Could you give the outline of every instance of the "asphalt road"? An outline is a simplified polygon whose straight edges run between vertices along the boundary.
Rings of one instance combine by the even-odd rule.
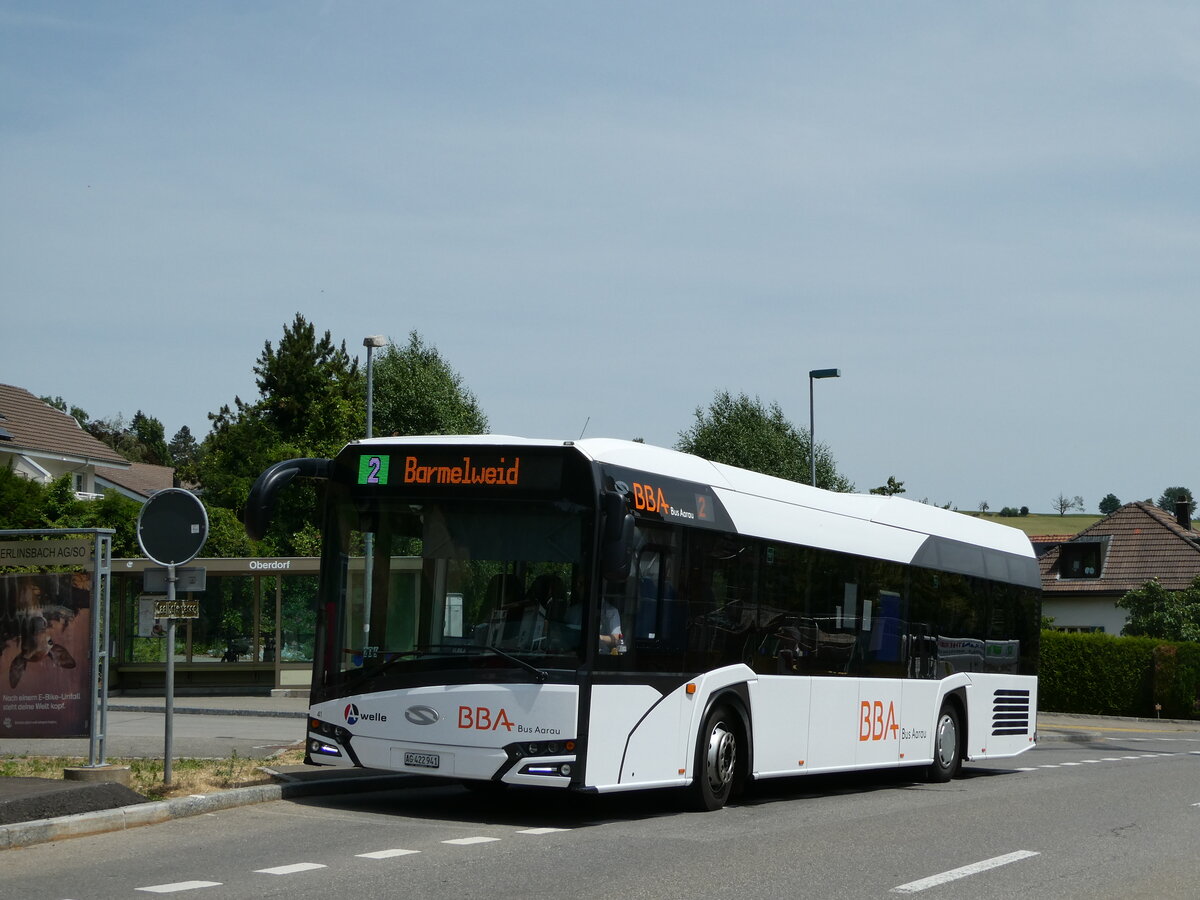
[[[519,898],[600,894],[631,898],[927,897],[932,898],[1192,898],[1200,894],[1200,731],[1131,726],[1089,742],[1050,742],[1005,765],[968,766],[963,778],[946,785],[917,784],[902,772],[786,780],[764,784],[745,800],[715,814],[683,813],[676,795],[665,793],[613,795],[588,801],[566,795],[513,791],[496,796],[478,795],[453,785],[259,804],[138,829],[3,852],[4,897],[108,898],[184,892],[194,897],[252,898],[326,895]]]

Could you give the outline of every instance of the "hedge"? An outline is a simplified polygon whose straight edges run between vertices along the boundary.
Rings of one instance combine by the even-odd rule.
[[[1200,718],[1200,644],[1169,642],[1144,637],[1120,637],[1104,634],[1074,634],[1047,630],[1042,632],[1039,678],[1039,708],[1046,711],[1139,717]]]

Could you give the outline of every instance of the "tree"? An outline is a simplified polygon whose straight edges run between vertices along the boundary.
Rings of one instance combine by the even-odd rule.
[[[1184,486],[1167,487],[1156,503],[1158,507],[1174,515],[1177,502],[1188,502],[1189,517],[1194,515],[1196,510],[1196,502],[1190,490]]]
[[[1086,508],[1082,497],[1078,495],[1072,498],[1068,498],[1064,495],[1060,493],[1052,502],[1052,508],[1057,511],[1060,516],[1064,516],[1065,514],[1073,509],[1077,509],[1081,512]]]
[[[888,477],[886,484],[870,489],[871,494],[890,496],[905,493],[904,482],[897,480],[894,475]]]
[[[380,435],[449,434],[478,434],[487,432],[488,422],[475,397],[463,384],[461,377],[432,345],[426,345],[418,333],[412,330],[405,348],[391,342],[373,361],[373,431]]]
[[[135,414],[131,423],[131,430],[137,441],[141,457],[138,461],[163,466],[171,466],[172,458],[165,436],[165,430],[161,421],[156,418],[144,415],[140,409]]]
[[[328,329],[319,340],[314,327],[298,312],[290,327],[286,326],[277,350],[267,341],[253,369],[260,394],[259,410],[284,440],[293,440],[302,436],[313,437],[313,424],[332,425],[329,406],[336,407],[345,401],[362,410],[364,386],[356,360],[349,357],[344,340],[340,347],[335,347]],[[357,422],[339,423],[349,427]],[[341,413],[334,413],[333,418],[338,419]],[[338,440],[338,450],[344,441]]]
[[[1099,502],[1099,512],[1104,515],[1109,515],[1119,509],[1122,504],[1118,498],[1113,494],[1109,493]]]
[[[1126,593],[1115,605],[1129,612],[1129,619],[1121,633],[1125,635],[1150,637],[1163,640],[1180,641],[1200,641],[1200,575],[1187,588],[1177,591],[1167,591],[1156,578],[1137,589]]]
[[[989,502],[985,501],[981,501],[978,506],[980,513],[987,513],[990,508]]]
[[[745,393],[733,398],[727,391],[718,391],[707,411],[698,407],[695,411],[695,422],[691,428],[680,433],[675,449],[715,461],[803,483],[810,480],[811,437],[807,430],[795,428],[784,416],[777,403],[765,408],[758,398],[751,400]],[[827,489],[846,492],[855,490],[853,484],[837,471],[831,452],[824,444],[816,444],[817,485]]]
[[[199,456],[199,445],[188,426],[184,424],[175,434],[168,445],[168,449],[173,466],[188,478],[192,477],[190,473]]]
[[[141,553],[137,539],[136,526],[141,504],[113,490],[105,491],[100,499],[81,501],[75,495],[73,482],[70,475],[63,475],[47,486],[38,486],[41,492],[38,528],[110,528],[115,530],[112,540],[112,556],[117,557],[139,557]]]
[[[0,465],[0,529],[28,529],[45,527],[43,516],[46,490],[43,485],[19,475],[6,465]]]
[[[364,433],[364,381],[356,363],[342,347],[335,346],[327,330],[321,339],[302,315],[297,315],[276,348],[268,340],[253,368],[261,397],[251,404],[235,396],[233,408],[227,404],[209,417],[214,426],[201,445],[197,461],[189,471],[203,488],[205,504],[230,510],[239,519],[252,484],[266,467],[283,459],[308,456],[332,457],[348,442]],[[290,554],[294,548],[294,538],[316,515],[316,488],[301,481],[282,494],[265,550]]]
[[[131,421],[127,423],[121,414],[110,418],[93,420],[86,423],[84,430],[132,462],[171,466],[171,457],[164,435],[164,426],[157,418],[151,417],[138,410]]]

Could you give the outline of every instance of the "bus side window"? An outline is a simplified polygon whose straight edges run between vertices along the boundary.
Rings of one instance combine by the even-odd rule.
[[[686,607],[678,597],[671,571],[672,555],[658,548],[646,547],[641,551],[638,558],[634,636],[641,646],[677,652],[682,650],[686,639]]]

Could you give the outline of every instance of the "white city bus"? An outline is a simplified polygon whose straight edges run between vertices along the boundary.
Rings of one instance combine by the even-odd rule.
[[[387,438],[351,443],[334,459],[281,461],[261,474],[250,495],[245,522],[252,537],[265,534],[276,495],[296,476],[324,479],[323,551],[306,760],[316,765],[372,767],[498,785],[538,785],[587,793],[686,786],[700,809],[717,809],[748,780],[895,766],[915,767],[937,782],[953,778],[963,761],[1013,757],[1035,745],[1041,580],[1029,540],[1015,529],[895,497],[833,493],[638,443],[603,439],[556,442],[489,435]]]

